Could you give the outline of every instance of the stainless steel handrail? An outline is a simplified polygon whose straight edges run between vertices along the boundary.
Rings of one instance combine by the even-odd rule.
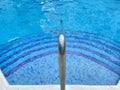
[[[66,43],[64,34],[60,34],[58,38],[59,38],[58,41],[58,47],[59,55],[59,59],[60,73],[60,86],[61,90],[65,90],[65,73],[66,69],[65,71],[66,63]]]

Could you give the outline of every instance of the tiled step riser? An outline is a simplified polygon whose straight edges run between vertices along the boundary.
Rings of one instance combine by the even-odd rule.
[[[42,50],[46,52],[49,52],[49,49],[53,48],[58,49],[54,47],[57,47],[57,45],[49,45],[51,46],[47,46],[35,49],[31,50],[28,52],[27,52],[21,56],[20,56],[16,58],[11,61],[10,61],[7,63],[3,63],[3,65],[1,67],[2,71],[3,70],[8,67],[10,69],[9,65],[10,67],[10,65],[15,66],[13,64],[15,63],[16,65],[16,62],[20,60],[21,62],[23,58],[24,61],[24,58],[30,55],[32,57],[31,55],[34,53],[36,53],[35,55],[37,55],[37,53],[35,52],[38,52],[38,54],[42,54],[44,52],[40,51]],[[84,52],[86,55],[94,56],[93,55],[95,56],[93,57],[98,56],[96,57],[99,61],[99,59],[104,61],[105,60],[106,60],[119,66],[119,63],[115,63],[117,62],[113,60],[107,56],[105,56],[105,55],[95,51],[89,48],[88,48],[81,46],[77,46],[67,45],[68,47],[68,51],[70,48],[74,49],[74,51]]]
[[[15,48],[18,48],[20,46],[24,46],[24,45],[29,43],[34,41],[34,42],[39,41],[42,39],[38,38],[37,40],[37,37],[35,41],[33,39],[33,41],[30,40],[30,42],[23,43],[17,46],[18,47],[11,48],[11,49],[6,51],[3,53],[2,54],[6,53],[10,51]],[[94,42],[105,45],[107,47],[108,45],[108,47],[118,51],[120,50],[116,47],[113,47],[116,45],[113,46],[104,44],[103,42],[95,40],[92,40]],[[73,36],[75,35],[71,36],[68,35],[68,36],[65,37],[74,37],[78,39],[81,39],[77,36]],[[45,39],[52,39],[49,37],[47,38],[42,38]],[[51,37],[53,38],[57,38],[56,35],[55,37]],[[89,39],[90,40],[91,42],[91,39]],[[83,37],[82,39],[84,39]],[[93,39],[95,39],[94,37]],[[1,53],[0,55],[1,57]]]
[[[4,45],[3,48],[0,49],[2,51],[6,49],[6,48],[10,48],[11,46],[16,47],[19,45],[17,44],[27,43],[25,42],[30,42],[30,40],[35,40],[33,39],[48,37],[46,35],[42,36],[43,35],[33,35],[35,36],[30,36],[22,38],[17,39],[12,41],[7,44]],[[1,53],[0,52],[0,54],[1,54]]]
[[[3,55],[11,51],[18,48],[22,46],[23,47],[32,43],[31,42],[39,42],[39,41],[42,41],[47,39],[50,40],[51,39],[51,37],[42,37],[40,38],[39,36],[38,38],[34,38],[34,39],[32,39],[30,38],[29,41],[26,42],[26,41],[22,43],[19,41],[20,44],[16,43],[16,46],[14,46],[12,47],[12,44],[10,48],[8,48],[7,46],[6,48],[4,48],[3,50],[1,50],[2,51],[2,53],[0,53],[0,58]],[[55,37],[52,37],[52,38],[55,38]],[[8,49],[6,49],[7,47]],[[12,48],[11,47],[12,47]]]
[[[109,38],[102,35],[98,35],[93,33],[87,32],[82,32],[78,31],[77,33],[73,33],[73,35],[76,34],[74,35],[79,35],[79,33],[82,34],[86,34],[84,35],[89,36],[100,40],[104,41],[108,43],[112,43],[111,44],[116,46],[119,47],[120,45],[119,44],[120,42],[115,40],[109,39]],[[11,43],[3,47],[5,48],[1,49],[2,50],[3,50],[7,48],[11,47],[11,45],[15,45],[16,47],[16,43],[20,43],[21,40],[22,42],[21,43],[25,42],[31,38],[32,41],[32,39],[35,40],[33,39],[38,38],[43,37],[41,38],[46,37],[47,37],[47,35],[41,36],[43,35],[34,35],[36,36],[31,36],[18,39],[11,42],[9,42]],[[72,33],[66,32],[64,32],[68,35]],[[57,34],[58,34],[58,33],[57,32]]]
[[[16,53],[16,52],[13,54],[7,57],[1,61],[3,63],[1,63],[1,68],[4,64],[6,64],[7,62],[9,62],[10,59],[10,57],[12,58],[14,54],[15,56],[18,55],[21,58],[22,56],[19,55],[19,53]],[[101,53],[101,51],[98,51],[98,54],[101,56],[102,55],[102,57],[107,58],[108,59],[106,55],[103,54],[100,54]],[[20,51],[19,49],[19,52],[23,52],[24,53],[26,49],[24,50],[24,49]],[[75,43],[75,41],[69,41],[71,44],[73,42]],[[84,44],[83,43],[80,44],[80,46],[83,44],[86,47],[87,45]],[[114,58],[116,61],[118,58]],[[94,47],[91,48],[94,50]],[[38,46],[42,46],[38,44]],[[96,47],[94,52],[96,51]],[[55,42],[51,43],[54,44]],[[34,46],[32,46],[32,48],[35,49],[33,48]],[[46,44],[49,44],[50,42]],[[79,43],[79,42],[76,42],[76,43]],[[78,47],[78,46],[75,46],[75,47]],[[31,51],[32,52],[35,50]],[[27,53],[30,51],[26,52]],[[111,53],[110,55],[112,55]],[[44,47],[43,50],[44,50]],[[96,54],[97,52],[95,53]],[[24,54],[21,54],[24,55]],[[42,45],[44,45],[42,44]],[[56,48],[58,48],[56,47]],[[69,43],[68,43],[69,44]],[[89,45],[88,45],[89,46]],[[36,46],[35,46],[36,47]],[[29,48],[28,49],[29,49]],[[42,49],[41,49],[42,50]],[[86,50],[87,50],[87,49]],[[90,51],[90,50],[89,50]],[[24,51],[24,52],[23,52]],[[100,52],[100,53],[99,53]],[[106,56],[106,57],[105,56]],[[3,62],[2,61],[3,61]],[[6,62],[5,62],[6,61]]]
[[[42,42],[38,42],[34,45],[46,44],[51,42],[40,43]],[[32,48],[32,45],[29,46],[25,47],[24,46],[23,50],[25,50],[29,48]],[[18,54],[20,50],[17,48],[18,49],[14,49],[18,51],[14,51],[14,53],[13,54],[14,56],[17,52]],[[10,58],[12,57],[12,54],[10,57],[10,55],[7,57],[5,57],[3,54],[2,56],[6,58]],[[1,60],[0,63],[4,63],[2,62],[6,60]],[[10,52],[8,53],[6,54],[9,54]],[[110,53],[112,52],[107,52]],[[22,48],[20,49],[22,50]],[[82,40],[82,39],[81,38],[81,40]],[[53,41],[54,43],[54,40]],[[57,43],[57,40],[56,41]],[[89,43],[89,45],[90,45],[90,44]],[[113,54],[114,54],[114,53],[113,52]],[[2,58],[2,57],[1,56],[1,58]],[[12,51],[13,52],[12,50],[11,53]]]

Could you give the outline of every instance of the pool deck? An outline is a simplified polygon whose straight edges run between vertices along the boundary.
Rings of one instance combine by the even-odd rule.
[[[0,90],[60,90],[60,86],[58,85],[9,85],[7,81],[1,71],[0,69]],[[66,90],[120,90],[120,83],[117,84],[119,85],[104,85],[106,86],[102,85],[103,86],[98,85],[94,86],[95,85],[66,85]]]

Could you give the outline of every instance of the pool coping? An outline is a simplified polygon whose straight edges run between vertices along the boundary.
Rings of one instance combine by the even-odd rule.
[[[9,85],[9,84],[3,74],[1,70],[0,71],[0,90],[60,90],[60,85]],[[66,85],[66,90],[120,90],[120,82],[116,85]]]

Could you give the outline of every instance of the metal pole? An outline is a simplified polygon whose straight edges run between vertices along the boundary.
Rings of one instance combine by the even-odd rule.
[[[66,60],[66,45],[65,38],[64,34],[60,34],[59,36],[58,45],[59,55],[59,59],[60,73],[60,86],[61,90],[65,90],[65,74]]]

